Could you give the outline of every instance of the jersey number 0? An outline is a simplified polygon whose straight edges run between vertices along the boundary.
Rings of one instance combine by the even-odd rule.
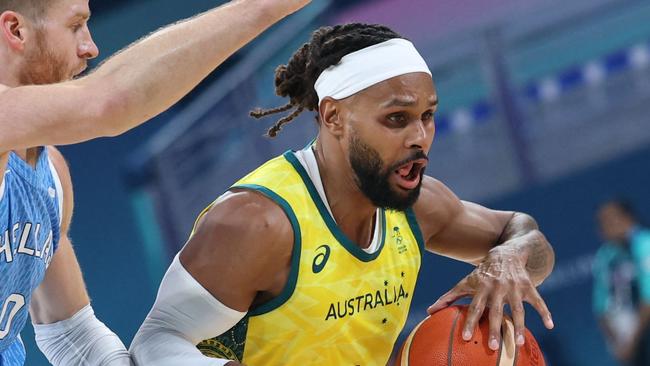
[[[12,321],[17,312],[25,305],[25,300],[23,296],[19,294],[14,293],[7,298],[4,303],[0,315],[0,340],[4,339],[10,331]],[[12,302],[14,305],[11,309],[5,322],[5,316],[7,312],[7,309]],[[1,326],[4,324],[4,327]]]

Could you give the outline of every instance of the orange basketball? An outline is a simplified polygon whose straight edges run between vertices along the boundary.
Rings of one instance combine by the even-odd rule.
[[[481,366],[485,365],[504,366],[545,366],[545,362],[537,342],[529,331],[525,331],[525,344],[521,347],[515,347],[514,326],[510,317],[504,316],[501,345],[499,351],[492,351],[488,346],[489,324],[486,310],[469,342],[462,340],[462,327],[465,322],[467,311],[467,306],[451,306],[428,317],[416,326],[402,346],[396,362],[397,366]]]

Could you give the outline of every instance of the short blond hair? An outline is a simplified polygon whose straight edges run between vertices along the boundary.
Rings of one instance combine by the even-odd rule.
[[[56,0],[0,0],[0,14],[6,11],[14,11],[35,21],[40,20],[46,15],[48,10]]]

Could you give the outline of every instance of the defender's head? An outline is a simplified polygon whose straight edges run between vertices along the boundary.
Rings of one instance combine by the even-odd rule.
[[[90,14],[88,0],[0,0],[0,60],[4,68],[0,72],[0,83],[17,85],[46,84],[68,80],[81,73],[87,67],[87,60],[96,57],[99,52],[92,38],[87,24]]]

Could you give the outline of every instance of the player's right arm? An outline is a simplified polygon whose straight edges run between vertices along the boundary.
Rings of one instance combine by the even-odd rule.
[[[137,365],[149,365],[166,366],[185,364],[194,366],[223,365],[228,361],[213,359],[203,356],[196,346],[201,341],[223,334],[241,320],[251,306],[261,298],[268,299],[279,294],[286,283],[293,245],[293,229],[283,210],[272,201],[259,193],[248,191],[241,191],[227,195],[216,202],[200,220],[191,238],[175,260],[162,281],[155,304],[136,335],[130,347],[132,358]]]
[[[167,109],[185,95],[227,58],[274,23],[306,5],[311,0],[236,0],[218,8],[166,27],[137,42],[111,58],[89,75],[76,80],[57,84],[0,88],[0,153],[37,146],[71,144],[98,137],[118,135],[146,121]]]
[[[428,310],[430,314],[450,305],[460,298],[472,296],[462,333],[463,339],[469,341],[484,311],[488,307],[490,329],[488,345],[493,350],[499,349],[503,311],[505,304],[509,305],[513,316],[516,344],[521,347],[525,342],[524,301],[530,303],[538,312],[549,330],[554,326],[550,312],[536,288],[551,273],[555,260],[553,249],[533,218],[527,214],[508,211],[493,210],[474,203],[459,200],[457,196],[441,182],[427,176],[423,180],[421,195],[414,207],[415,214],[421,223],[427,250],[476,265],[475,269],[453,288],[438,299]]]

